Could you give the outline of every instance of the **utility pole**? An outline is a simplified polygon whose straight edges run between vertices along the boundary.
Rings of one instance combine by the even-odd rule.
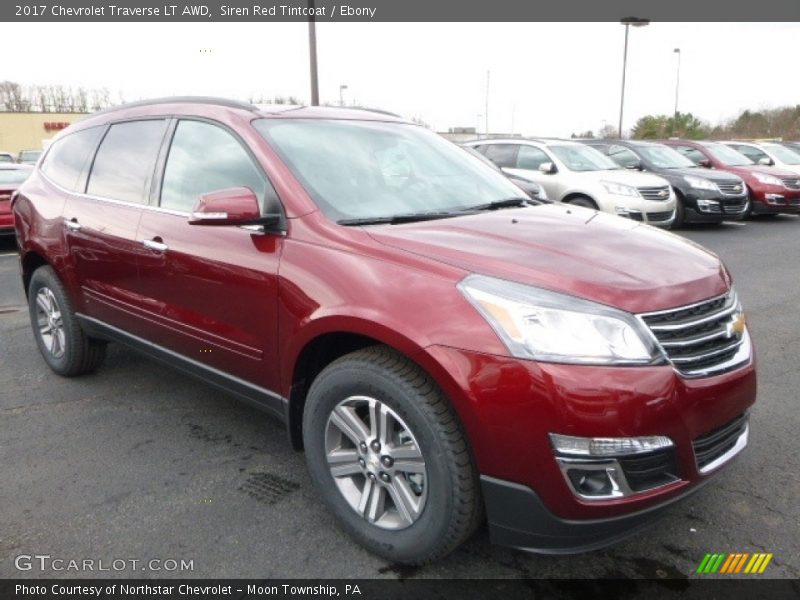
[[[628,47],[629,26],[640,27],[647,26],[650,20],[634,17],[627,17],[620,21],[625,28],[623,63],[622,80],[619,118],[618,137],[622,139],[624,102],[626,77],[626,71]]]
[[[309,22],[308,26],[309,36],[309,52],[310,68],[311,90],[311,106],[319,106],[318,73],[316,38],[315,17],[313,16],[314,10],[314,0],[308,0],[309,15]]]
[[[675,98],[675,106],[674,113],[677,118],[678,115],[678,108],[679,90],[680,74],[681,56],[681,52],[680,48],[675,48],[674,51],[678,56],[677,67],[676,81]]]

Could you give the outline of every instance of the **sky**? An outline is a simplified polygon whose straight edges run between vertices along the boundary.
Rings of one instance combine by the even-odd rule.
[[[421,119],[440,132],[452,127],[476,127],[485,132],[487,71],[489,75],[489,131],[529,135],[564,136],[618,124],[624,36],[624,27],[616,23],[317,23],[320,101],[338,103],[341,84],[345,102],[378,108]],[[0,78],[24,84],[49,84],[109,88],[114,99],[132,100],[171,95],[211,95],[243,99],[294,95],[306,103],[310,100],[307,24],[303,23],[4,23],[5,47],[26,49],[4,63]],[[677,59],[674,48],[681,48],[679,111],[692,113],[713,124],[736,116],[743,108],[760,109],[800,103],[800,77],[796,77],[800,24],[723,24],[651,23],[648,27],[630,29],[624,123],[625,131],[645,114],[670,114],[674,111]]]

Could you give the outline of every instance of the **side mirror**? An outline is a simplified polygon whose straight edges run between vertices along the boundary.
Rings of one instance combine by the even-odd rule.
[[[262,216],[258,200],[254,192],[247,187],[234,187],[201,195],[189,221],[190,225],[234,226],[243,225],[278,225],[281,220],[281,214],[273,214]]]
[[[764,166],[773,166],[774,162],[771,158],[767,157],[763,157],[758,160],[758,164]]]
[[[629,170],[635,170],[642,171],[643,169],[643,164],[639,161],[637,161],[626,166],[625,168]]]
[[[544,162],[539,165],[538,170],[545,174],[552,174],[558,172],[553,162]]]
[[[711,162],[708,158],[703,158],[698,161],[699,166],[706,168],[711,168],[712,166]]]

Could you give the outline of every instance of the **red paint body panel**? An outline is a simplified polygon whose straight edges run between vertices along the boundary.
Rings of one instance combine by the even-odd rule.
[[[512,358],[490,325],[455,287],[469,273],[479,273],[567,293],[632,312],[656,311],[697,302],[727,292],[732,282],[717,256],[674,235],[625,220],[558,205],[506,211],[401,225],[344,228],[322,214],[297,179],[250,124],[256,118],[353,118],[392,121],[391,117],[320,108],[259,113],[221,106],[186,103],[134,107],[94,116],[68,128],[67,132],[124,118],[184,115],[214,120],[235,131],[267,174],[282,203],[287,223],[285,234],[258,233],[243,228],[190,225],[186,214],[94,198],[55,187],[37,170],[23,186],[14,207],[24,269],[40,257],[55,268],[81,312],[288,399],[302,351],[321,335],[344,333],[363,335],[405,353],[433,376],[451,400],[466,429],[480,473],[531,487],[559,517],[594,519],[635,511],[674,496],[703,479],[696,471],[690,441],[745,411],[755,400],[756,382],[754,362],[723,375],[686,381],[669,366],[601,367],[550,364]],[[668,435],[677,443],[682,482],[621,500],[586,503],[571,494],[554,460],[547,435],[552,432],[582,436]],[[144,247],[147,241],[168,247],[162,251]],[[79,222],[80,230],[70,229],[65,221]]]

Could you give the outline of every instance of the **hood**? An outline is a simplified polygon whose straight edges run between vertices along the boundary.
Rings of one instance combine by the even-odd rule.
[[[722,182],[726,181],[730,182],[742,180],[739,177],[729,172],[703,168],[701,167],[681,167],[683,168],[667,169],[664,171],[680,176],[692,176],[704,178],[716,182]]]
[[[797,173],[785,169],[761,165],[746,165],[744,166],[727,166],[723,168],[727,171],[733,172],[745,177],[754,173],[758,173],[766,175],[771,175],[780,178],[797,178]]]
[[[558,204],[496,211],[473,215],[400,225],[381,226],[367,229],[372,238],[380,243],[460,268],[469,273],[477,273],[570,294],[633,312],[645,312],[685,305],[725,293],[730,284],[725,268],[717,257],[701,247],[675,235],[640,223],[586,209]]]
[[[590,171],[579,172],[581,171],[570,172],[570,176],[578,176],[597,181],[609,181],[616,182],[635,187],[654,187],[667,186],[668,182],[663,178],[657,175],[636,170],[620,169],[612,170]]]

